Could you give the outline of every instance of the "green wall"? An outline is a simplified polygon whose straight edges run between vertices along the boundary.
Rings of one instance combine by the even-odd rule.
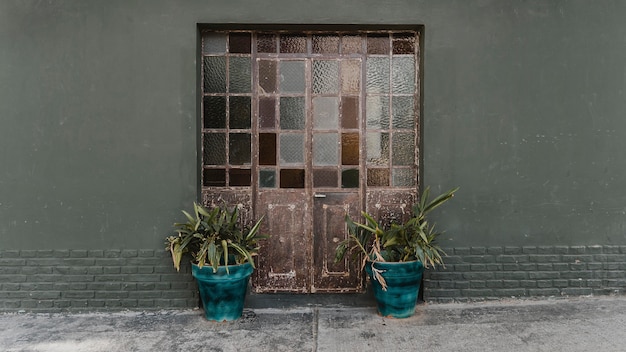
[[[0,4],[0,249],[70,249],[159,248],[181,208],[188,208],[197,195],[196,136],[196,57],[197,23],[423,24],[425,29],[423,92],[423,182],[439,191],[458,185],[462,187],[454,201],[436,215],[440,227],[448,229],[445,246],[492,246],[626,244],[626,164],[621,157],[626,149],[626,24],[626,1],[478,1],[355,0],[209,1],[50,1],[2,0]]]

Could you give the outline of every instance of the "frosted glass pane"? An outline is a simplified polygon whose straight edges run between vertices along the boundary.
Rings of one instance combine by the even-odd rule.
[[[368,35],[367,40],[367,54],[389,54],[389,37],[386,35],[382,36],[372,35]]]
[[[312,47],[313,53],[339,53],[339,37],[331,35],[313,35],[312,38]]]
[[[368,132],[366,135],[366,151],[367,161],[368,165],[388,165],[389,161],[389,133]]]
[[[350,94],[357,94],[360,92],[361,70],[361,62],[357,60],[348,60],[344,61],[341,61],[341,89],[343,93]]]
[[[305,123],[305,101],[304,97],[280,97],[280,125],[281,129],[289,129],[300,130],[304,129]]]
[[[322,169],[318,170],[313,170],[313,187],[337,187],[338,183],[338,174],[337,170],[329,169]]]
[[[304,163],[304,134],[280,134],[280,164],[300,164]]]
[[[306,36],[304,35],[280,35],[280,53],[306,53],[307,49]]]
[[[390,111],[389,108],[389,96],[367,96],[366,101],[366,121],[368,129],[385,129],[389,128]]]
[[[280,61],[280,91],[286,93],[304,93],[305,89],[305,65],[304,61]]]
[[[416,83],[415,76],[415,61],[414,56],[393,57],[392,77],[393,85],[393,93],[402,94],[411,94],[415,92],[415,87]]]
[[[203,99],[203,114],[204,128],[226,128],[226,97],[222,96],[204,96]]]
[[[389,93],[389,59],[385,57],[368,57],[367,60],[366,85],[366,89],[367,93]]]
[[[367,169],[367,186],[389,186],[389,169]]]
[[[249,165],[251,162],[251,135],[248,133],[230,133],[229,136],[229,164],[234,165]]]
[[[249,129],[251,126],[251,97],[245,96],[229,96],[229,127],[235,129]]]
[[[359,133],[342,133],[341,144],[342,161],[342,165],[359,165]]]
[[[229,62],[229,91],[233,93],[249,93],[251,90],[251,62],[249,57],[230,57]]]
[[[226,49],[226,41],[227,37],[225,33],[205,33],[202,38],[203,50],[203,54],[216,54],[225,53]]]
[[[342,44],[341,46],[342,48],[342,54],[346,55],[351,54],[358,54],[362,52],[361,47],[362,49],[362,44],[361,37],[359,36],[343,36],[341,40]]]
[[[339,107],[339,101],[337,97],[316,97],[312,99],[313,109],[313,125],[315,129],[337,129],[338,125]]]
[[[392,161],[394,165],[415,165],[415,148],[414,133],[394,133],[392,136],[393,141],[392,144]]]
[[[352,129],[358,128],[359,104],[359,98],[355,96],[343,96],[341,99],[341,124],[343,128]]]
[[[273,170],[260,170],[259,175],[259,181],[260,187],[267,188],[274,188],[276,185],[276,172]]]
[[[259,60],[259,94],[267,94],[276,92],[277,88],[276,82],[277,66],[277,62],[268,60]]]
[[[339,68],[338,61],[324,60],[315,60],[313,63],[313,85],[312,89],[314,94],[332,94],[338,92],[339,82]]]
[[[225,154],[226,156],[226,151],[225,147],[226,137],[225,133],[205,133],[204,135],[203,148],[203,161],[205,165],[224,165],[226,162]]]
[[[393,127],[400,129],[413,129],[414,127],[415,114],[414,107],[414,100],[413,96],[392,96],[393,118]]]
[[[209,56],[204,58],[203,76],[204,82],[203,86],[205,93],[226,93],[226,61],[224,56]]]
[[[275,53],[277,50],[276,39],[275,35],[271,34],[260,34],[258,35],[257,36],[257,52],[262,53]]]
[[[338,150],[339,152],[338,143],[338,133],[315,133],[313,136],[313,165],[319,166],[338,165]]]
[[[415,186],[416,183],[414,169],[395,168],[392,170],[393,186],[400,187],[408,187]]]

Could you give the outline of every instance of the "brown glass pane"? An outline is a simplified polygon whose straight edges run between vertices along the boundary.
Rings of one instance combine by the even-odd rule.
[[[277,62],[269,60],[259,60],[259,88],[260,94],[266,94],[276,92],[277,87],[276,84]]]
[[[251,53],[251,33],[230,33],[229,38],[229,53]]]
[[[367,169],[367,186],[389,186],[389,169]]]
[[[313,53],[339,53],[339,37],[330,35],[314,35],[312,38],[312,47]]]
[[[207,187],[218,187],[226,185],[226,173],[225,169],[203,169],[203,185]]]
[[[204,123],[203,128],[226,128],[226,97],[222,96],[204,96],[203,99],[203,119]]]
[[[230,96],[229,101],[229,107],[230,111],[229,116],[229,127],[235,129],[249,129],[251,126],[251,101],[250,97],[244,96]]]
[[[360,36],[343,36],[341,40],[341,48],[342,54],[346,55],[351,54],[360,54],[362,51],[362,44]]]
[[[313,171],[313,187],[337,187],[338,183],[338,179],[337,170],[329,169],[321,169]]]
[[[251,162],[251,135],[248,133],[230,133],[229,136],[229,164],[234,165],[249,165]]]
[[[251,186],[251,169],[230,169],[229,174],[229,186]]]
[[[280,53],[307,53],[306,37],[305,35],[280,35]]]
[[[203,140],[203,161],[204,165],[224,165],[226,162],[226,153],[225,149],[226,137],[225,133],[205,133]]]
[[[273,170],[260,170],[259,173],[259,183],[260,187],[267,188],[272,188],[276,187],[276,172]]]
[[[259,165],[276,165],[276,155],[277,157],[276,148],[276,133],[259,133]]]
[[[341,122],[343,128],[348,128],[353,129],[358,128],[358,122],[359,102],[358,97],[352,96],[345,96],[341,98]]]
[[[342,171],[341,179],[341,187],[344,188],[358,188],[359,186],[359,173],[358,169],[347,169]]]
[[[367,40],[367,54],[389,54],[389,39],[388,35],[368,35]]]
[[[258,35],[257,36],[257,52],[262,53],[276,53],[277,50],[276,39],[275,35],[271,34],[260,34]]]
[[[226,61],[224,56],[206,56],[203,61],[203,87],[205,93],[226,93]]]
[[[280,188],[304,188],[305,184],[305,170],[301,169],[281,169],[280,172]]]
[[[411,34],[401,35],[394,36],[392,43],[393,50],[393,54],[415,54],[415,36]]]
[[[260,121],[259,123],[261,128],[275,128],[275,98],[259,98],[259,117]]]
[[[359,133],[342,133],[341,144],[342,142],[342,165],[359,165]]]

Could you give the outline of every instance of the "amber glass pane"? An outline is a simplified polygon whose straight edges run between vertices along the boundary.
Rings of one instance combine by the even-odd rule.
[[[359,128],[358,124],[359,102],[358,97],[354,96],[344,96],[341,100],[341,119],[343,128],[354,129]]]
[[[226,49],[226,33],[219,33],[211,32],[209,33],[204,33],[202,37],[203,54],[214,54],[225,53]]]
[[[367,40],[367,54],[389,54],[389,37],[386,35],[382,36],[372,35],[368,35]]]
[[[304,97],[280,97],[280,125],[281,129],[287,129],[300,130],[304,129],[305,123],[305,101]]]
[[[280,172],[280,188],[304,188],[305,184],[305,171],[302,169],[281,169]]]
[[[229,163],[232,165],[249,165],[251,162],[251,135],[248,133],[230,133],[229,136]]]
[[[359,54],[362,52],[361,36],[343,36],[341,40],[341,48],[342,54],[346,55],[351,54]]]
[[[229,38],[229,53],[251,53],[251,33],[230,33]]]
[[[352,94],[356,94],[360,93],[361,71],[361,62],[357,60],[346,60],[341,62],[341,89],[343,93]]]
[[[226,155],[225,149],[226,137],[225,133],[205,133],[203,143],[203,161],[205,165],[224,165],[226,162],[225,154]]]
[[[313,53],[339,53],[339,37],[331,35],[314,35],[312,38],[312,47]]]
[[[225,169],[203,169],[203,185],[207,187],[218,187],[226,185],[226,173]]]
[[[342,142],[342,165],[359,165],[359,133],[342,133],[341,144]]]
[[[276,133],[259,133],[259,165],[276,165],[276,155],[277,157],[276,148]]]
[[[371,132],[366,133],[366,149],[367,163],[374,165],[388,165],[389,161],[389,133]]]
[[[226,61],[224,56],[208,56],[204,57],[203,76],[204,81],[203,86],[205,93],[226,93]]]
[[[274,188],[276,185],[276,172],[273,170],[260,170],[259,175],[259,183],[260,187],[267,188]]]
[[[306,42],[306,35],[280,35],[280,53],[307,53]]]
[[[359,173],[358,169],[347,169],[342,171],[341,180],[341,187],[344,188],[358,188],[359,186]]]
[[[259,98],[259,124],[261,128],[275,128],[275,98]]]
[[[410,133],[394,133],[392,136],[392,160],[394,165],[415,165],[415,147],[414,134]]]
[[[251,90],[251,62],[249,57],[229,57],[229,91],[232,93],[249,93]]]
[[[259,60],[259,94],[266,94],[276,92],[277,88],[276,81],[277,65],[277,61],[265,60]]]
[[[277,50],[276,39],[275,35],[271,34],[259,34],[257,37],[257,52],[262,53],[275,53]]]
[[[338,181],[337,170],[331,169],[321,169],[313,171],[313,187],[337,187]]]
[[[367,186],[389,186],[389,169],[367,169]]]
[[[313,107],[313,125],[314,129],[337,129],[339,116],[339,102],[337,97],[314,97],[312,101]]]
[[[229,101],[230,116],[229,119],[229,127],[235,129],[249,129],[251,126],[251,98],[246,96],[230,96]]]
[[[251,169],[230,169],[229,174],[229,186],[251,186]]]
[[[393,54],[415,54],[415,36],[411,34],[403,35],[394,36],[392,43],[393,49]]]
[[[203,114],[204,128],[226,128],[226,98],[223,96],[204,96],[203,99]]]

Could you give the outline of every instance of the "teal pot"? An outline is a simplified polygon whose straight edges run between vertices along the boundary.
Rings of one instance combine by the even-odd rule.
[[[206,319],[214,321],[228,321],[237,320],[242,314],[249,278],[253,271],[253,266],[249,263],[237,265],[228,265],[228,274],[225,266],[219,266],[217,272],[213,273],[213,268],[209,266],[204,266],[201,268],[192,263],[192,275],[197,281]]]
[[[414,314],[419,290],[424,269],[423,265],[421,261],[400,262],[374,262],[368,261],[364,267],[371,280],[374,293],[377,303],[378,312],[384,317],[405,318],[412,316]],[[376,269],[380,271],[387,285],[387,291],[383,290],[380,282],[373,277],[372,266]]]

